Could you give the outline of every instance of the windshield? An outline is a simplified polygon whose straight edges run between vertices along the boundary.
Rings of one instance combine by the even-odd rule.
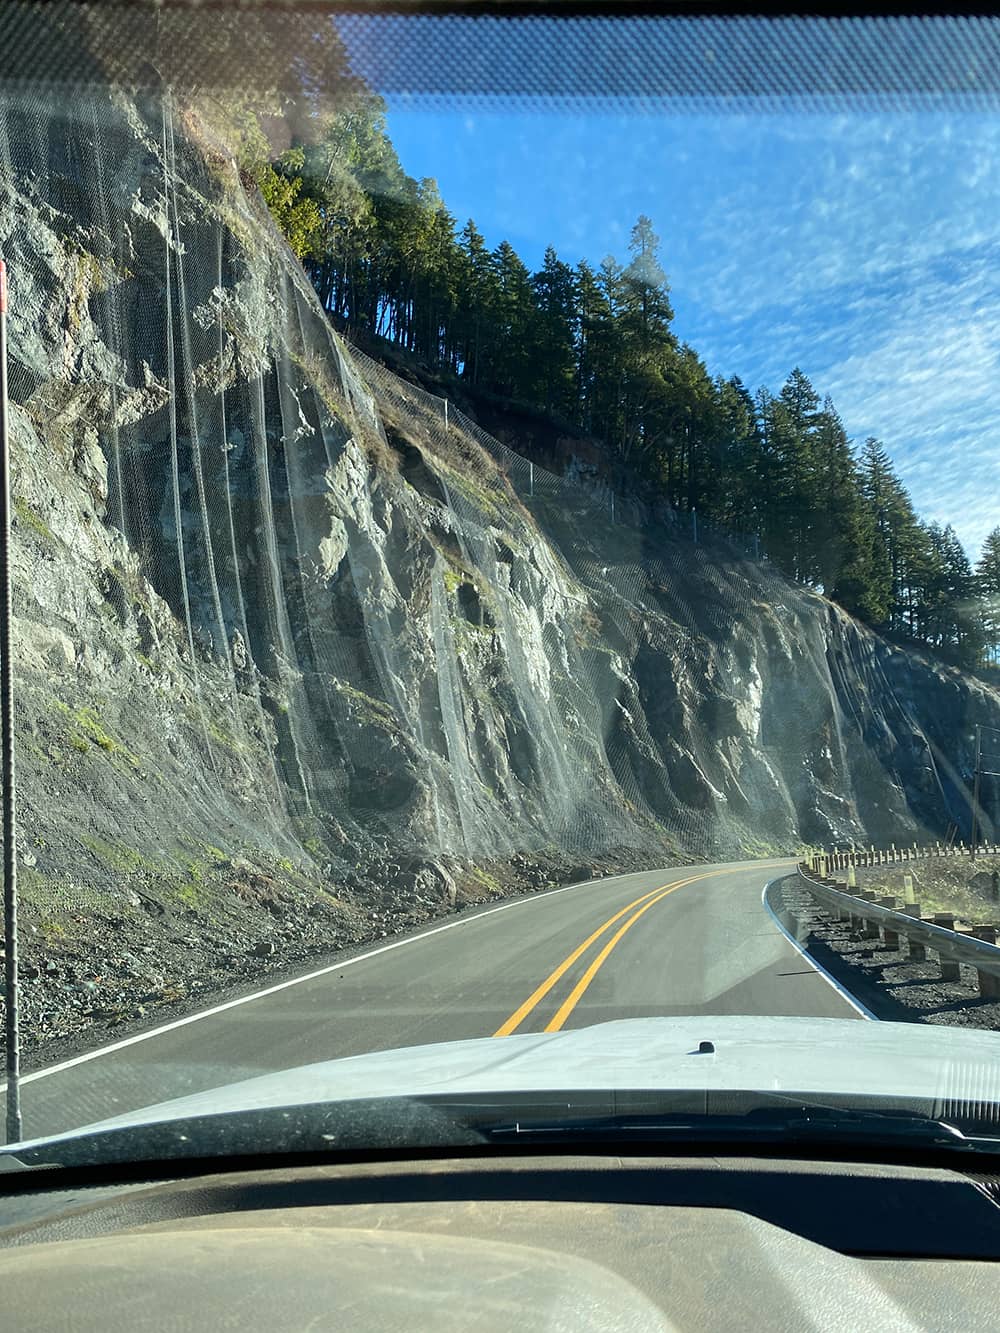
[[[5,765],[7,1140],[38,1139],[122,1117],[125,1129],[186,1116],[191,1154],[251,1141],[209,1119],[253,1113],[271,1149],[343,1143],[508,1142],[523,1123],[690,1133],[826,1134],[992,1132],[1000,1063],[1000,530],[996,502],[1000,135],[997,20],[478,17],[171,3],[6,5],[0,15],[0,249],[7,272],[2,408],[9,447],[12,688],[1,686],[14,762]],[[157,1135],[107,1149],[119,1156],[166,1151]],[[293,1130],[281,1107],[327,1108]]]

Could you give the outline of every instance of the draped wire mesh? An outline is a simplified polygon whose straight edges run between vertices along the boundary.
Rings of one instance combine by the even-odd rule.
[[[375,390],[379,408],[393,418],[419,424],[419,438],[454,466],[458,457],[462,468],[447,496],[474,562],[495,579],[490,533],[483,523],[483,493],[502,502],[513,495],[551,542],[547,548],[580,607],[598,606],[614,620],[626,671],[639,651],[643,614],[662,609],[662,597],[668,590],[677,622],[693,626],[698,620],[685,589],[698,588],[698,575],[717,574],[720,559],[733,575],[716,586],[723,614],[731,625],[744,618],[754,597],[779,595],[783,580],[775,574],[753,538],[709,524],[693,525],[691,516],[660,505],[655,511],[636,497],[616,496],[606,481],[581,474],[572,461],[562,477],[518,453],[481,428],[457,406],[399,376],[350,343],[350,356]],[[665,771],[635,770],[635,752],[654,755],[664,738],[651,735],[642,708],[630,712],[628,737],[615,723],[622,708],[621,681],[608,673],[606,655],[581,649],[571,634],[546,644],[554,679],[559,679],[559,657],[579,693],[576,702],[585,716],[603,719],[603,746],[596,765],[614,777],[598,813],[574,811],[562,829],[571,846],[591,850],[614,841],[642,843],[647,819],[653,819],[685,846],[709,847],[722,844],[717,817],[687,808],[681,795],[672,792]],[[580,748],[578,735],[554,737],[545,755],[557,789],[578,791],[582,772],[595,771],[595,756]],[[525,626],[504,625],[509,650],[515,659]],[[540,708],[530,721],[537,737],[544,737],[552,714]],[[672,647],[682,664],[695,658],[683,634]],[[623,797],[625,809],[645,817],[638,828],[622,818]],[[609,553],[631,546],[631,552],[609,562]],[[442,644],[446,658],[455,650],[448,642]],[[469,498],[470,480],[479,494]]]
[[[663,623],[658,659],[679,677],[704,668],[704,649],[691,638],[705,611],[691,602],[710,585],[720,639],[760,601],[780,604],[786,584],[758,555],[755,535],[715,531],[700,519],[616,490],[576,459],[559,476],[492,437],[457,406],[410,383],[339,338],[256,193],[244,189],[227,145],[190,99],[161,88],[129,96],[94,82],[75,89],[9,81],[0,92],[0,243],[11,270],[11,384],[15,413],[44,431],[78,418],[94,429],[108,470],[104,520],[149,593],[168,607],[185,680],[177,701],[196,732],[198,751],[180,800],[201,828],[242,823],[242,836],[280,848],[314,831],[349,864],[360,846],[496,858],[527,849],[724,848],[740,835],[717,791],[699,809],[679,788],[669,727],[654,732],[633,680],[651,615]],[[844,678],[830,743],[843,761],[846,730],[864,727],[865,700],[853,696],[849,670],[831,665]],[[719,749],[709,723],[687,716],[688,743],[703,755]],[[431,479],[414,486],[399,439],[420,453]],[[155,617],[138,611],[143,654],[156,648]],[[921,730],[882,677],[887,698],[914,735]],[[125,612],[136,597],[112,581],[105,595]],[[826,671],[820,634],[805,648]]]
[[[134,101],[96,90],[68,99],[36,90],[8,90],[0,100],[0,175],[7,193],[0,238],[12,271],[12,399],[40,422],[62,400],[84,394],[108,464],[106,523],[121,533],[148,584],[173,611],[206,763],[192,769],[188,801],[210,815],[238,766],[246,782],[265,785],[274,818],[333,818],[397,842],[476,857],[535,846],[593,849],[671,835],[681,843],[712,841],[711,822],[671,798],[665,773],[635,772],[635,754],[657,750],[639,709],[628,710],[612,660],[578,632],[593,595],[619,623],[625,667],[639,642],[636,624],[651,579],[679,591],[678,574],[706,560],[686,517],[662,512],[657,525],[641,503],[579,473],[559,477],[494,439],[458,408],[401,379],[357,349],[345,350],[260,202],[224,181],[232,163],[215,162],[197,122],[166,92]],[[500,739],[488,735],[465,661],[470,650],[444,554],[436,552],[428,577],[427,647],[434,660],[434,690],[415,678],[412,641],[400,627],[401,604],[379,581],[408,577],[385,563],[390,532],[368,530],[361,498],[331,495],[331,476],[356,457],[376,492],[380,485],[364,451],[385,448],[383,416],[419,440],[441,483],[442,525],[457,545],[459,561],[489,588],[510,590],[509,541],[537,554],[521,566],[539,587],[495,599],[490,608],[504,683]],[[78,286],[76,319],[93,323],[85,356],[53,365],[52,340],[38,335],[59,305],[68,272]],[[386,762],[410,746],[423,770],[421,787],[392,806]],[[25,239],[24,209],[45,218],[53,247],[46,266]],[[342,558],[323,569],[319,551],[334,519],[344,534]],[[494,793],[484,788],[483,770],[511,763],[517,779]],[[525,619],[526,604],[546,605],[546,583],[553,592],[548,619]],[[347,624],[338,586],[350,584],[357,615]],[[733,617],[749,585],[745,577],[732,581]],[[607,550],[630,543],[633,554],[609,565]],[[744,544],[732,536],[727,556],[741,558]],[[377,725],[357,730],[358,707]],[[555,539],[540,547],[535,523]],[[514,759],[491,753],[506,744]]]

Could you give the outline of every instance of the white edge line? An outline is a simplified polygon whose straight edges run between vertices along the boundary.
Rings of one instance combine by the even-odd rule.
[[[767,896],[772,885],[778,883],[781,876],[769,881],[765,886],[762,893],[762,905],[775,926],[794,948],[863,1018],[873,1021],[879,1021],[876,1015],[859,1001],[823,967],[808,952],[787,930],[770,906]]]
[[[347,959],[197,1012],[152,1029],[20,1077],[18,1085],[24,1085],[151,1039],[201,1020],[321,977],[380,955],[494,914],[592,884],[609,884],[618,879],[627,878],[627,874],[595,880],[582,881],[525,897],[456,919],[404,939],[396,940]],[[6,1090],[6,1082],[0,1084],[0,1093]]]

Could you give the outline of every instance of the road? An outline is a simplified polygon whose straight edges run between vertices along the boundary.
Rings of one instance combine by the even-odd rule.
[[[26,1077],[21,1088],[25,1138],[54,1133],[180,1095],[304,1063],[408,1045],[582,1026],[621,1017],[684,1014],[771,1014],[858,1018],[858,1013],[780,932],[762,905],[763,886],[792,867],[789,861],[772,861],[678,868],[625,875],[523,898],[461,917],[244,998]]]

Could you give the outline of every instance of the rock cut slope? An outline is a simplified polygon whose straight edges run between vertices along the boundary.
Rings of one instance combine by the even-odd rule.
[[[479,895],[606,866],[793,850],[802,841],[937,835],[962,814],[969,719],[1000,724],[1000,700],[984,686],[884,643],[823,600],[719,545],[699,545],[635,509],[610,523],[587,492],[551,477],[528,486],[519,460],[351,352],[332,331],[301,270],[244,182],[205,109],[162,93],[135,100],[94,86],[84,95],[0,93],[0,245],[11,269],[17,681],[25,910],[40,977],[51,961],[66,993],[113,1015],[184,994],[194,974],[213,987],[240,968],[373,935]],[[135,943],[110,992],[97,960],[123,929]]]

